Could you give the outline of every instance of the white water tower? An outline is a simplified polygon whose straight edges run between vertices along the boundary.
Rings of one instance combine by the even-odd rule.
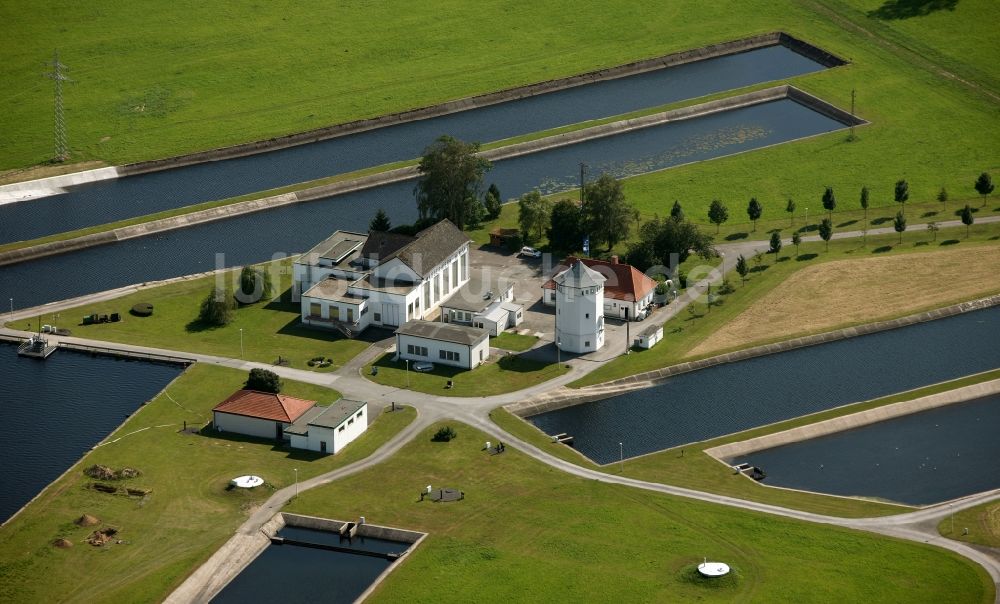
[[[581,261],[577,260],[570,268],[555,277],[556,329],[555,340],[561,350],[576,353],[584,353],[596,351],[604,345],[604,303],[603,296],[605,277],[596,271],[588,267]]]

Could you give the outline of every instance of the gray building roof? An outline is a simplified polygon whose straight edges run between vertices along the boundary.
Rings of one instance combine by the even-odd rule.
[[[484,329],[444,323],[414,320],[406,323],[395,331],[397,335],[405,335],[458,344],[470,346],[474,346],[490,336],[488,332]]]
[[[588,267],[582,261],[578,261],[571,265],[569,269],[556,276],[554,280],[557,284],[569,287],[578,288],[585,288],[599,286],[605,282],[606,278],[598,272]]]
[[[315,406],[302,415],[296,422],[284,429],[284,433],[300,436],[307,436],[309,426],[336,428],[368,403],[349,399],[340,399],[327,407]]]
[[[416,273],[422,277],[426,277],[432,270],[463,246],[472,241],[449,220],[445,219],[417,233],[416,240],[398,252],[398,257]]]
[[[303,255],[299,262],[311,264],[319,264],[320,259],[329,260],[333,266],[341,266],[346,265],[360,256],[369,236],[364,234],[338,230],[329,237],[315,246]]]
[[[512,288],[514,284],[513,280],[501,276],[495,271],[485,271],[475,270],[469,276],[469,281],[458,290],[447,300],[440,305],[444,308],[467,311],[477,313],[487,309],[499,296]],[[487,292],[494,293],[488,298],[484,297]]]

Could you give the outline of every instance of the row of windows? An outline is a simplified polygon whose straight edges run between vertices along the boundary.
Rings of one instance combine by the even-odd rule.
[[[439,353],[440,359],[452,361],[460,361],[460,354],[456,352],[441,350]]]
[[[428,356],[428,348],[421,346],[416,346],[408,343],[407,348],[407,353],[412,355],[423,356]]]

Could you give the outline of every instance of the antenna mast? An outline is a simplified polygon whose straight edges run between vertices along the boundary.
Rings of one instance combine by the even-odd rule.
[[[43,74],[54,81],[54,131],[55,153],[54,161],[59,162],[65,161],[69,157],[68,141],[66,133],[63,103],[62,88],[62,82],[73,82],[63,72],[67,67],[60,62],[58,50],[56,50],[52,61],[50,65],[53,71]]]

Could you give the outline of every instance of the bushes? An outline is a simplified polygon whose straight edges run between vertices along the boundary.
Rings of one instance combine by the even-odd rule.
[[[254,368],[249,373],[245,386],[246,389],[272,393],[279,393],[282,385],[279,376],[273,372],[260,368]]]
[[[432,441],[437,442],[448,442],[451,440],[456,438],[457,434],[454,429],[449,426],[444,426],[437,431],[432,438]]]

